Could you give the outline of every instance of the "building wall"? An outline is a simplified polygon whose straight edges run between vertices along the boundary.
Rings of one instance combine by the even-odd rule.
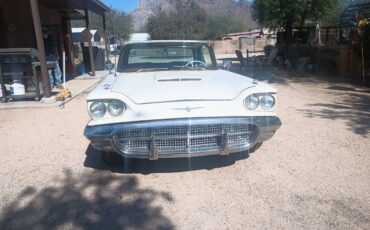
[[[264,47],[268,45],[275,45],[276,41],[276,39],[261,38],[262,39],[248,38],[243,38],[239,40],[217,40],[213,42],[214,48],[216,54],[235,54],[235,50],[241,50],[244,54],[248,48],[249,51],[254,51],[254,50],[258,51],[263,50]]]
[[[7,43],[6,44],[5,31],[6,31],[5,26],[3,14],[3,11],[1,7],[0,8],[0,48],[6,47]]]
[[[34,42],[30,37],[34,34],[32,24],[32,16],[30,8],[30,3],[26,0],[19,0],[15,1],[0,1],[0,8],[2,9],[4,28],[5,26],[5,34],[0,36],[4,36],[7,44],[7,48],[24,47],[32,47]]]
[[[235,54],[235,50],[238,49],[239,49],[239,41],[237,40],[226,40],[220,41],[222,40],[217,40],[213,42],[213,44],[214,50],[216,54]]]
[[[36,44],[34,31],[30,1],[28,0],[15,0],[11,1],[0,1],[0,8],[3,20],[3,27],[6,30],[0,35],[4,41],[4,44],[2,48],[9,48],[32,47],[36,47]],[[61,25],[60,15],[58,11],[41,6],[39,6],[40,16],[42,25]]]

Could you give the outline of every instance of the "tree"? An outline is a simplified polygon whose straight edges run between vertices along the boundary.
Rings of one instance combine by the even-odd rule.
[[[130,15],[116,9],[112,9],[109,13],[106,13],[106,30],[109,35],[113,35],[120,36],[121,38],[126,40],[130,38],[130,35],[132,31],[132,19]],[[97,29],[97,30],[102,32],[103,30],[103,24],[102,17],[92,12],[89,12],[90,27],[93,29]],[[85,27],[85,22],[83,21],[72,21],[72,27]]]
[[[370,3],[370,0],[340,0],[338,4],[322,19],[322,22],[324,26],[336,26],[340,23],[340,19],[343,12],[349,5],[354,4],[359,4]]]
[[[298,26],[303,26],[308,20],[312,22],[318,22],[330,13],[338,4],[338,0],[268,0],[255,0],[253,4],[254,12],[253,16],[258,23],[262,26],[274,29],[284,28],[287,34],[287,43],[289,44],[291,40],[293,27]]]
[[[148,22],[146,26],[149,33],[151,37],[151,39],[155,40],[159,40],[174,39],[179,37],[176,33],[176,22],[175,24],[176,17],[172,15],[168,15],[162,12],[160,12],[157,16],[153,16],[148,19]]]
[[[205,10],[200,7],[194,0],[175,0],[175,11],[167,13],[161,12],[157,15],[150,17],[147,24],[147,29],[153,40],[164,39],[202,39],[205,37],[206,15]]]
[[[125,40],[129,39],[132,32],[132,19],[130,15],[118,10],[112,9],[106,16],[106,28],[109,34],[118,36]]]
[[[214,39],[221,36],[231,33],[236,32],[240,32],[248,30],[247,26],[242,22],[241,21],[224,16],[212,16],[214,17],[209,17],[207,18],[206,27],[206,33],[205,38],[208,39]]]
[[[242,8],[247,8],[248,6],[248,1],[246,0],[239,0],[238,3]]]

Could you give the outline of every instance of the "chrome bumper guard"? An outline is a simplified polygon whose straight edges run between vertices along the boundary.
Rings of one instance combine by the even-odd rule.
[[[245,151],[251,148],[256,144],[270,139],[281,125],[280,119],[275,116],[266,116],[262,117],[237,117],[215,118],[200,118],[176,119],[136,122],[132,123],[124,123],[94,126],[86,126],[84,135],[90,140],[93,147],[102,151],[115,151],[125,157],[134,158],[147,158],[151,160],[155,160],[162,158],[193,157],[211,155],[227,155],[231,153]]]

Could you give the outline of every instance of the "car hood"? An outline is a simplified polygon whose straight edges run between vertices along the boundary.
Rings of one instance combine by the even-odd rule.
[[[186,70],[182,71],[164,71],[146,72],[124,73],[120,73],[111,90],[113,92],[121,93],[128,97],[137,104],[157,103],[161,102],[197,100],[231,100],[237,97],[245,89],[256,85],[253,79],[227,71],[221,70]]]

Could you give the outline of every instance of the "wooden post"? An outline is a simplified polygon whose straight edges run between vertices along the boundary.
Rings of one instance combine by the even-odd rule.
[[[330,42],[329,41],[329,37],[330,29],[329,26],[326,30],[326,43]]]
[[[108,38],[106,30],[106,16],[104,12],[103,17],[103,30],[105,43],[106,55],[106,61],[110,60],[109,59],[110,50],[108,46]]]
[[[365,65],[364,51],[363,42],[363,38],[361,38],[361,57],[362,73],[362,80],[364,84],[366,81]]]
[[[41,25],[39,12],[38,5],[38,1],[36,0],[30,0],[30,2],[35,33],[36,37],[37,47],[39,55],[40,64],[41,70],[41,76],[43,84],[44,92],[44,97],[48,98],[51,97],[51,90],[49,82],[47,67],[45,52],[43,38]]]
[[[91,75],[94,76],[95,76],[95,67],[93,55],[93,52],[91,39],[92,38],[88,39],[89,51],[90,61],[91,71]],[[90,29],[89,19],[89,15],[87,6],[88,2],[86,0],[85,2],[85,19],[87,31],[89,35],[90,35],[91,34]]]

